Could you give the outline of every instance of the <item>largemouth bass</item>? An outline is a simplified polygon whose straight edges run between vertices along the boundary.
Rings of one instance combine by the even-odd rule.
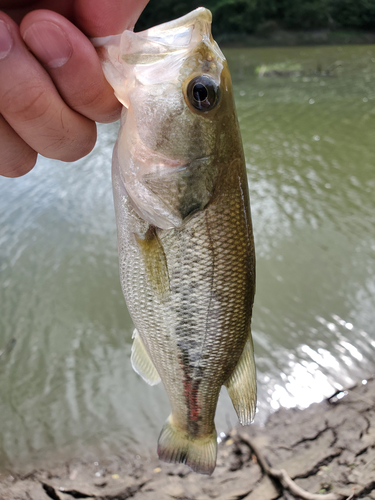
[[[212,474],[216,464],[217,442],[214,418],[221,385],[226,386],[241,424],[249,424],[253,419],[256,406],[256,377],[250,325],[255,287],[255,259],[245,162],[227,62],[211,34],[211,12],[201,7],[184,17],[138,33],[126,31],[120,35],[94,40],[102,59],[105,75],[124,107],[118,139],[113,153],[113,185],[117,223],[121,281],[124,296],[135,327],[131,358],[133,369],[151,385],[163,381],[173,411],[161,431],[158,443],[158,455],[164,462],[185,463],[198,473]]]

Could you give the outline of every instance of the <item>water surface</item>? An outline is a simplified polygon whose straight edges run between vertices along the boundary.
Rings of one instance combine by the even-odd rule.
[[[257,255],[257,288],[253,326],[259,381],[259,403],[258,422],[264,422],[268,414],[280,406],[305,406],[374,374],[375,334],[375,138],[375,46],[227,50],[246,155]],[[169,404],[162,386],[149,387],[132,371],[129,359],[133,327],[123,299],[119,283],[115,225],[110,178],[110,159],[118,124],[99,126],[99,142],[91,155],[71,165],[40,158],[37,167],[24,178],[0,180],[0,468],[32,468],[39,460],[66,457],[101,457],[126,450],[132,454],[156,453],[156,441],[162,425],[169,412]],[[258,78],[255,73],[256,66],[276,63],[301,64],[301,74],[288,77]],[[226,432],[237,420],[228,397],[223,390],[217,417],[218,432]],[[331,77],[323,74],[334,66]]]

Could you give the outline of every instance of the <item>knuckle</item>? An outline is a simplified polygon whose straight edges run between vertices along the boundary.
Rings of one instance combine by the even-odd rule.
[[[96,121],[105,122],[109,122],[114,121],[119,118],[121,107],[121,105],[114,96],[112,90],[110,93],[105,91],[100,87],[95,84],[90,87],[86,88],[85,91],[76,96],[73,108],[85,116],[87,116]]]
[[[46,115],[50,106],[50,102],[45,88],[36,82],[29,82],[26,90],[25,85],[23,81],[9,89],[1,98],[2,106],[2,112],[4,115],[12,117],[12,119],[18,120],[22,122],[28,122],[33,120],[37,120]]]
[[[26,96],[24,86],[17,85],[0,97],[1,107],[1,113],[9,123],[31,147],[29,151],[36,151],[46,157],[69,162],[74,161],[88,154],[94,147],[96,140],[96,126],[94,122],[77,113],[61,101],[51,98],[43,85],[31,82]],[[11,176],[18,176],[30,170],[35,164],[36,156],[33,160],[30,155],[26,155],[24,161],[11,160],[6,168],[6,172],[11,172]],[[0,162],[4,165],[4,161]]]
[[[93,149],[95,145],[96,141],[96,127],[94,122],[92,122],[93,126],[89,133],[84,134],[76,144],[75,142],[75,149],[77,153],[78,157],[74,159],[78,159],[83,157],[89,154]]]
[[[103,104],[103,96],[101,92],[99,90],[96,85],[90,87],[85,89],[85,90],[80,96],[80,105],[83,107],[88,107],[97,108],[102,106]]]
[[[21,152],[17,155],[3,161],[0,167],[0,174],[6,177],[13,178],[21,177],[29,172],[35,166],[37,159],[37,153],[29,148]]]
[[[79,130],[65,127],[65,133],[61,135],[57,136],[50,140],[48,146],[43,154],[48,157],[67,162],[73,162],[89,154],[94,147],[96,142],[96,126],[94,122],[88,122]]]

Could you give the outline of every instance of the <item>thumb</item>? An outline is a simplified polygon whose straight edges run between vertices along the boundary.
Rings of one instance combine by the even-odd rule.
[[[112,35],[120,33],[126,29],[133,29],[135,24],[144,8],[147,4],[149,0],[114,0],[103,2],[103,0],[76,0],[74,10],[74,16],[75,24],[89,37],[95,37]]]

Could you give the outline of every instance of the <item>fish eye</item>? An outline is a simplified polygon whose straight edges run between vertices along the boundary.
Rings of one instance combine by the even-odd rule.
[[[194,78],[190,81],[187,87],[187,98],[191,106],[200,111],[205,112],[210,110],[214,108],[217,104],[219,100],[219,88],[214,80],[207,76],[203,75]]]

